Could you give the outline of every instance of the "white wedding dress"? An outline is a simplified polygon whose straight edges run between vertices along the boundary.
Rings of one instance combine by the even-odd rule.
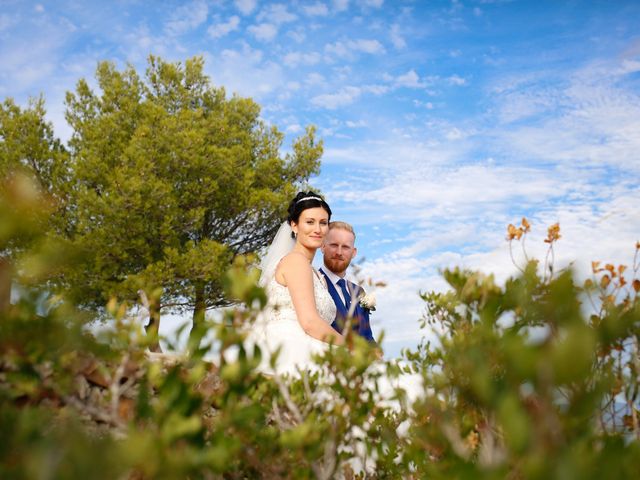
[[[258,370],[266,374],[274,374],[274,369],[270,366],[271,355],[280,349],[275,365],[275,373],[282,374],[295,374],[299,369],[303,371],[313,370],[316,366],[312,355],[322,354],[329,348],[329,344],[314,338],[305,333],[298,320],[288,288],[280,284],[276,280],[274,275],[265,284],[268,301],[267,306],[249,329],[247,341],[250,345],[256,344],[260,347],[262,354],[262,359]],[[330,325],[336,317],[336,307],[329,293],[324,278],[313,268],[313,276],[314,296],[317,310],[321,318]]]

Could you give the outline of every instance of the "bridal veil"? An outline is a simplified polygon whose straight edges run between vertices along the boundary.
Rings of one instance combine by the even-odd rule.
[[[277,266],[281,259],[289,253],[293,248],[295,244],[295,240],[292,235],[292,230],[289,223],[285,221],[280,226],[277,233],[260,265],[261,273],[259,281],[260,286],[265,287],[268,282],[275,273]]]

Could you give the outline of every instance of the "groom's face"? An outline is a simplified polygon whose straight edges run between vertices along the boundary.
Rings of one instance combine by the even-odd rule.
[[[343,274],[356,254],[357,250],[354,246],[355,239],[353,234],[346,230],[338,228],[332,228],[327,234],[322,249],[324,257],[324,263],[329,270],[339,275]]]

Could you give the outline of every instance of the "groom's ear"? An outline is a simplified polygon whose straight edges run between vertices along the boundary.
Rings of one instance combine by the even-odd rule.
[[[355,246],[352,251],[352,255],[351,257],[352,259],[356,257],[357,253],[357,249]]]

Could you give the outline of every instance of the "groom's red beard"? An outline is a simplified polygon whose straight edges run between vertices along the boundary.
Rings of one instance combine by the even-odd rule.
[[[350,261],[346,259],[334,258],[326,258],[325,256],[324,262],[327,267],[333,272],[337,274],[340,274],[346,270],[350,263]]]

